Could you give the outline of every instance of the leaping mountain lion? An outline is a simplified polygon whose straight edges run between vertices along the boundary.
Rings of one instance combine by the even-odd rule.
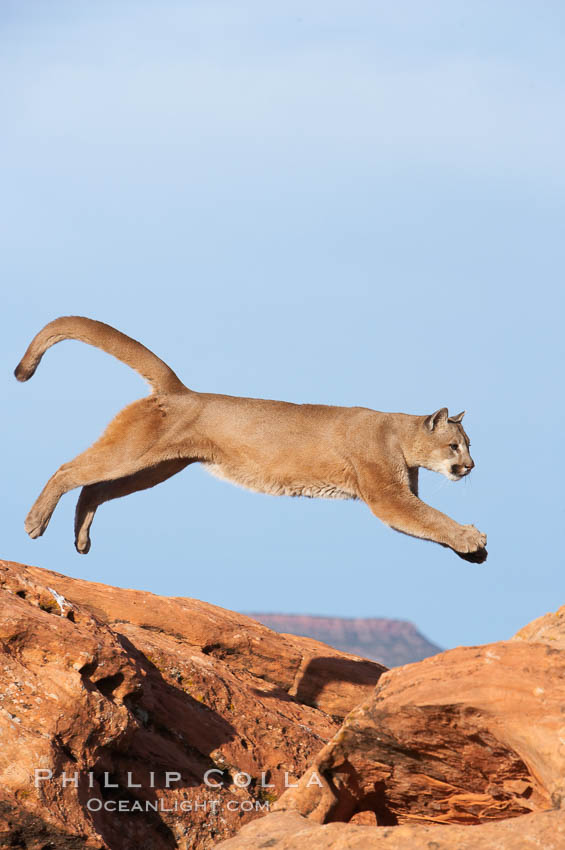
[[[105,324],[85,317],[59,317],[45,326],[32,341],[14,373],[19,381],[27,381],[34,373],[46,349],[65,339],[77,339],[106,351],[139,372],[152,387],[152,394],[125,407],[110,423],[98,441],[71,461],[63,464],[48,481],[26,518],[25,529],[33,539],[42,535],[62,494],[82,486],[75,517],[75,546],[82,555],[90,551],[90,529],[96,510],[102,503],[156,485],[197,461],[213,473],[247,488],[267,494],[363,500],[380,520],[398,531],[448,547],[465,560],[480,563],[487,559],[486,536],[471,525],[462,525],[418,499],[418,471],[420,466],[440,473],[452,480],[461,480],[473,470],[469,439],[461,424],[464,413],[449,417],[446,407],[424,416],[380,412],[366,408],[294,403],[196,392],[187,388],[169,366],[142,344]]]

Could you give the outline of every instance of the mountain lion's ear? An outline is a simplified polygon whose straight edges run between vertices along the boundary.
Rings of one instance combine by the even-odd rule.
[[[448,418],[449,423],[459,424],[462,420],[466,412],[465,410],[460,413],[454,416]]]
[[[424,420],[424,425],[429,431],[433,431],[440,423],[445,423],[448,418],[448,409],[444,407],[438,410],[429,416]]]

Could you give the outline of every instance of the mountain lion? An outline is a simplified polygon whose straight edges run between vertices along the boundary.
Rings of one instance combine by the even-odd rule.
[[[105,350],[139,372],[152,387],[153,393],[125,407],[111,422],[99,440],[73,460],[62,465],[49,480],[26,518],[25,529],[33,539],[43,534],[62,494],[82,486],[75,517],[75,543],[78,553],[86,554],[90,547],[90,529],[96,510],[102,503],[156,485],[195,462],[201,462],[210,472],[249,489],[268,494],[363,500],[380,520],[398,531],[448,547],[465,560],[480,563],[487,559],[486,537],[472,525],[461,525],[418,499],[418,468],[425,467],[456,481],[469,474],[474,464],[469,452],[469,440],[461,424],[464,413],[449,417],[446,407],[423,416],[380,412],[365,408],[302,404],[196,392],[187,388],[164,362],[140,343],[104,323],[81,317],[61,317],[46,325],[32,341],[14,373],[19,381],[27,381],[34,373],[46,349],[65,339],[76,339]]]

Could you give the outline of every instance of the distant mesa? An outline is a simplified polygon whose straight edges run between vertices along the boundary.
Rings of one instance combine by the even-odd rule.
[[[266,613],[248,613],[246,614],[264,625],[279,633],[309,637],[327,644],[338,650],[380,662],[389,668],[420,661],[443,651],[440,647],[434,644],[421,634],[411,622],[396,619],[378,618],[348,618],[311,615]]]

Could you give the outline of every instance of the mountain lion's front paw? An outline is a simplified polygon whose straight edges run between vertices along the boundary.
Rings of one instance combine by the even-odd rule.
[[[472,525],[461,526],[461,530],[457,540],[457,544],[454,548],[457,554],[464,559],[474,563],[483,563],[487,558],[487,552],[486,548],[487,536],[481,532]]]

